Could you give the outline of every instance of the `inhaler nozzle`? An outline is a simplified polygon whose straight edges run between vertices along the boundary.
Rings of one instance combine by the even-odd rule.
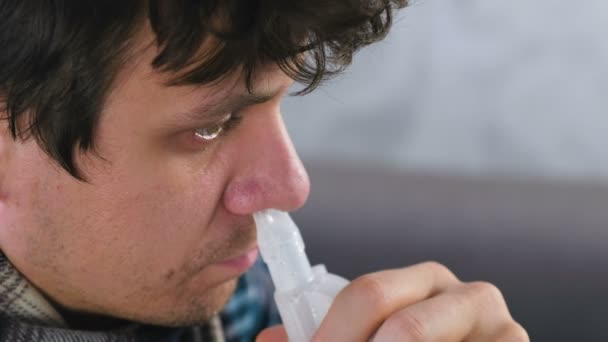
[[[323,265],[311,266],[307,256],[304,251],[304,243],[297,227],[287,213],[272,209],[259,212],[254,214],[258,235],[258,241],[260,252],[269,269],[276,291],[274,297],[286,330],[291,342],[308,342],[316,331],[335,297],[349,282],[344,278],[328,273]]]
[[[304,250],[304,243],[297,227],[288,214],[274,209],[268,209],[254,214],[258,234],[257,238],[260,251],[264,260],[268,266],[276,289],[279,290],[288,290],[312,280],[313,274],[310,264]]]

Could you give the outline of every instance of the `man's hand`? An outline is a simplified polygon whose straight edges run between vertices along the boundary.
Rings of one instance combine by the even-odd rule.
[[[526,332],[511,316],[501,292],[493,285],[483,282],[465,283],[458,280],[456,276],[443,265],[431,261],[402,269],[384,271],[365,275],[354,280],[338,294],[328,312],[313,340],[318,342],[389,341],[457,341],[528,342],[529,338]],[[287,336],[282,326],[263,330],[256,342],[287,342]]]

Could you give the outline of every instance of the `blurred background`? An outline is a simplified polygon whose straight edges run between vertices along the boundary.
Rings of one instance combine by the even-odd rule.
[[[454,270],[464,281],[488,280],[502,288],[514,317],[527,328],[533,341],[608,341],[608,307],[608,143],[608,27],[608,1],[590,0],[575,3],[563,0],[417,0],[398,15],[388,39],[359,53],[347,73],[306,97],[287,98],[282,109],[290,134],[310,173],[313,188],[308,205],[294,215],[302,229],[311,261],[325,263],[331,271],[351,278],[380,269],[400,267],[427,260],[437,260]]]

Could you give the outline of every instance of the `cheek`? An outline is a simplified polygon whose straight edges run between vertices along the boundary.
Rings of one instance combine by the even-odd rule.
[[[16,195],[11,205],[20,207],[6,210],[17,213],[10,219],[12,229],[1,229],[2,243],[8,243],[13,249],[9,252],[27,263],[32,272],[82,285],[109,276],[118,283],[132,282],[137,283],[158,281],[159,275],[183,266],[202,250],[213,244],[209,229],[218,211],[228,172],[220,158],[209,158],[203,161],[186,161],[164,156],[119,159],[110,157],[112,164],[96,159],[84,158],[81,167],[89,183],[79,182],[50,162],[42,152],[36,154],[35,149],[27,152],[29,160],[23,162],[14,170],[15,180],[10,183]]]
[[[45,240],[45,235],[51,235],[51,227],[45,228],[49,224],[45,214],[48,210],[50,203],[62,202],[62,197],[55,192],[45,190],[51,187],[59,187],[56,177],[49,177],[48,173],[53,173],[53,168],[37,150],[25,143],[18,150],[11,166],[7,171],[7,178],[11,181],[6,183],[6,201],[1,219],[2,225],[0,241],[2,242],[2,250],[8,254],[12,254],[18,257],[32,254],[39,250],[31,247],[35,243],[45,248],[41,241]]]
[[[186,168],[173,168],[167,167],[124,173],[113,173],[116,177],[98,177],[99,186],[93,186],[98,189],[80,201],[89,203],[84,211],[91,214],[82,218],[91,234],[96,236],[95,246],[88,246],[103,255],[106,261],[118,264],[128,273],[133,267],[152,275],[180,267],[206,246],[208,227],[214,218],[222,191],[218,177],[207,171],[205,175],[197,174]]]

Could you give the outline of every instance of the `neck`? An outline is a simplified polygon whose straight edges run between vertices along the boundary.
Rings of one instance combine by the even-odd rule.
[[[103,315],[81,312],[67,309],[54,302],[50,298],[46,298],[60,314],[64,320],[66,324],[70,329],[92,331],[114,331],[127,329],[135,324],[133,322],[123,319]]]

